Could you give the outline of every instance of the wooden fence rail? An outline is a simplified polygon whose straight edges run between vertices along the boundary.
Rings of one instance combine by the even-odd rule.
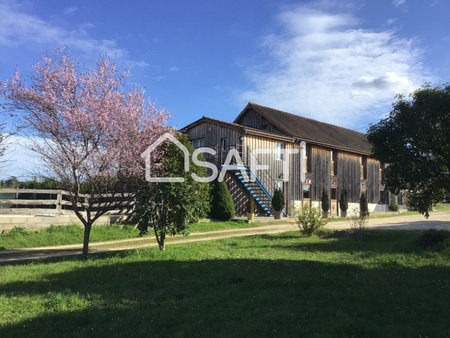
[[[49,211],[54,211],[57,215],[61,215],[64,210],[72,211],[72,204],[70,200],[70,194],[68,191],[47,189],[20,189],[0,188],[0,214],[7,213],[12,210],[21,211],[31,211],[34,209],[39,208],[40,210],[45,209]],[[97,201],[92,204],[94,208],[102,206],[105,203],[115,202],[118,209],[118,213],[128,213],[132,210],[135,203],[134,195],[130,194],[118,195],[111,200],[107,200],[113,195],[109,194],[105,194]],[[82,202],[87,202],[88,195],[80,195],[81,198],[86,199]],[[80,201],[77,206],[83,207],[83,205]]]

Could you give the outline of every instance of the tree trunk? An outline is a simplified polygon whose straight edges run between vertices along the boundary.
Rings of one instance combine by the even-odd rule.
[[[159,247],[159,248],[161,251],[165,251],[165,244],[163,240],[162,242],[160,242],[158,243]]]
[[[93,224],[86,224],[84,230],[83,250],[82,253],[82,259],[87,259],[88,255],[89,243],[89,238],[92,225]]]
[[[155,227],[154,230],[155,235],[159,248],[161,251],[165,251],[165,233],[162,231],[160,235],[158,235],[158,232]]]

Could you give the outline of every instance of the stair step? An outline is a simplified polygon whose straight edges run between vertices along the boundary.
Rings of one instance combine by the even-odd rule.
[[[246,190],[253,196],[256,202],[259,206],[263,212],[265,212],[268,216],[272,216],[269,206],[272,200],[266,195],[266,192],[259,181],[252,181],[253,175],[249,171],[247,167],[246,171],[249,176],[250,180],[245,180],[244,176],[241,171],[238,170],[234,172],[235,175],[238,179],[243,185]]]

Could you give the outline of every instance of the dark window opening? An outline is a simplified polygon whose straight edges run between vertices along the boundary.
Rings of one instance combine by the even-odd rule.
[[[226,151],[226,138],[221,138],[221,146],[223,151]]]
[[[331,198],[332,200],[336,200],[337,198],[337,190],[336,188],[332,188],[331,191]]]
[[[386,204],[386,195],[385,191],[380,191],[380,203],[382,204]]]

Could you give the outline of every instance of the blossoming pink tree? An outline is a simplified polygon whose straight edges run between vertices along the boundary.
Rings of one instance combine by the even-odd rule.
[[[125,87],[127,74],[118,74],[115,64],[107,58],[98,59],[95,67],[81,67],[63,50],[56,52],[54,56],[47,55],[34,68],[30,85],[26,85],[23,78],[18,72],[6,82],[0,82],[0,94],[5,100],[7,109],[21,117],[35,138],[33,149],[41,157],[46,169],[62,181],[69,192],[73,210],[84,226],[83,258],[87,258],[90,232],[94,222],[108,211],[120,207],[132,177],[144,175],[143,160],[140,155],[166,128],[169,113],[159,108],[145,98],[143,89]]]

